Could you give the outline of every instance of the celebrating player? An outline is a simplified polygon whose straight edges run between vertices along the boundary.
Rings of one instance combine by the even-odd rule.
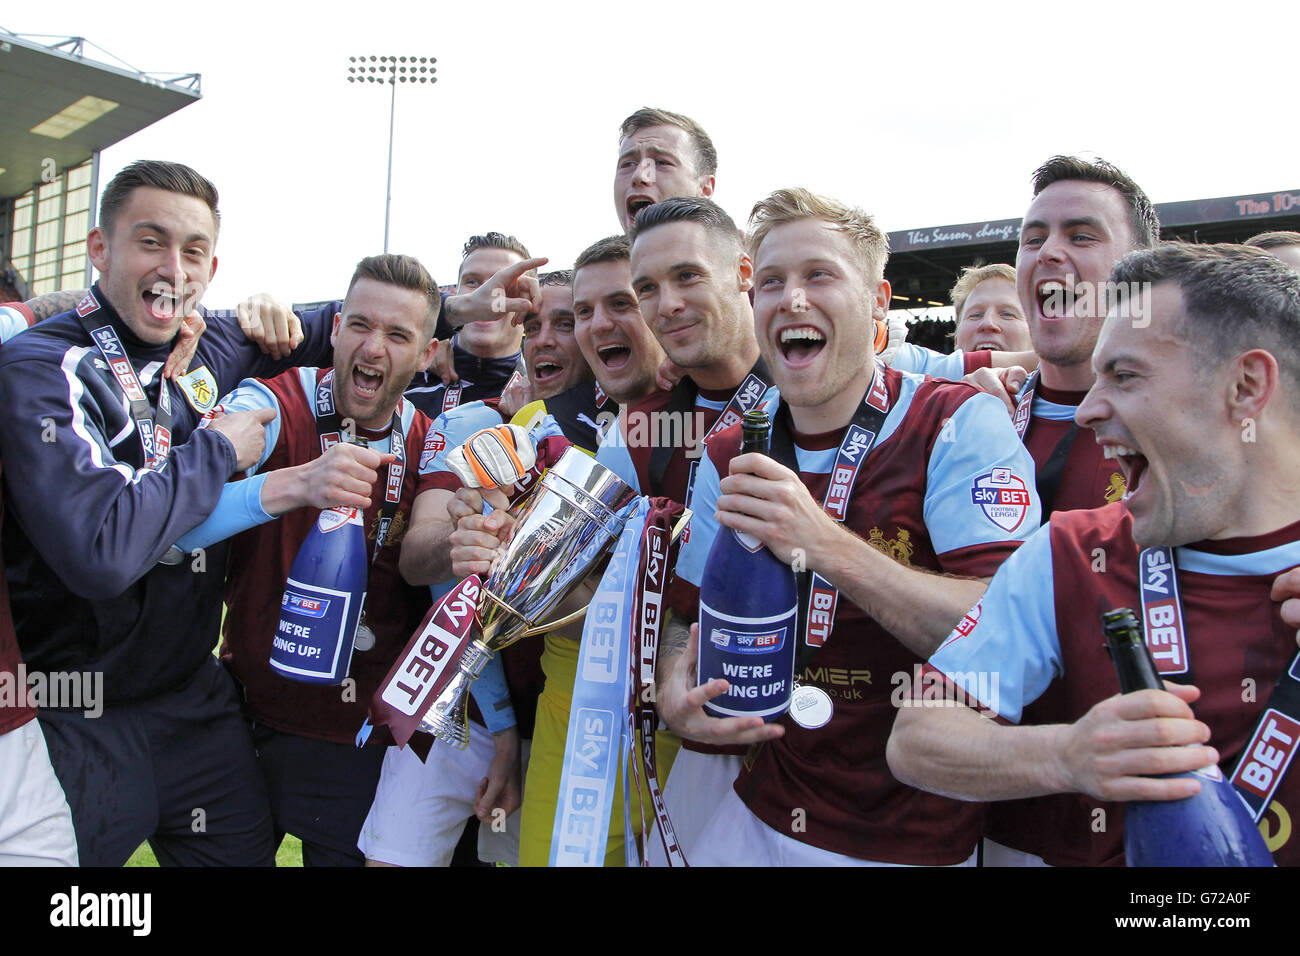
[[[217,192],[205,178],[178,164],[142,160],[119,172],[103,193],[99,225],[89,233],[88,252],[101,277],[75,310],[48,320],[6,344],[0,357],[0,390],[7,413],[0,425],[0,443],[13,510],[3,528],[19,647],[29,671],[102,673],[105,708],[94,720],[80,710],[49,708],[41,716],[52,763],[69,801],[82,865],[121,865],[147,836],[162,863],[266,864],[273,860],[268,804],[234,686],[211,653],[220,617],[226,550],[221,545],[173,564],[158,564],[168,546],[212,511],[228,478],[261,455],[266,411],[229,414],[199,432],[194,428],[220,395],[248,374],[273,374],[290,364],[263,357],[232,321],[212,319],[197,349],[196,368],[173,386],[159,376],[184,315],[199,302],[216,267]],[[328,355],[328,326],[309,315],[297,360]]]
[[[772,422],[777,460],[759,455],[737,457],[738,425],[710,439],[694,488],[696,516],[676,569],[679,578],[697,584],[718,524],[757,536],[780,558],[817,573],[811,587],[831,600],[830,634],[802,602],[796,671],[803,685],[821,689],[833,711],[822,727],[801,727],[788,715],[767,726],[758,717],[718,719],[704,714],[703,703],[728,691],[725,680],[694,687],[694,636],[688,643],[685,624],[696,612],[679,590],[665,642],[685,651],[659,690],[661,712],[671,727],[691,738],[755,741],[737,780],[700,832],[687,858],[706,865],[960,864],[973,856],[981,814],[961,804],[922,795],[895,782],[884,763],[892,686],[882,675],[909,674],[931,647],[929,615],[945,613],[917,598],[946,580],[917,570],[987,577],[1037,522],[1037,504],[1026,488],[1031,462],[996,402],[965,385],[926,380],[877,365],[871,345],[875,319],[887,305],[886,237],[865,213],[799,189],[780,190],[754,207],[751,238],[758,342],[782,397]],[[880,566],[910,566],[915,589],[910,612],[887,606],[878,595]]]
[[[1125,256],[1110,278],[1134,295],[1112,305],[1091,362],[1097,378],[1076,416],[1127,474],[1128,497],[1099,510],[1059,512],[1000,569],[984,597],[930,661],[931,674],[949,690],[944,700],[971,700],[972,707],[907,707],[900,711],[889,749],[890,764],[899,778],[947,795],[982,801],[1054,793],[1042,802],[1054,823],[1037,844],[1046,863],[1068,865],[1117,863],[1122,855],[1122,817],[1111,801],[1179,799],[1200,787],[1192,778],[1157,778],[1218,763],[1261,812],[1276,861],[1284,865],[1298,862],[1285,818],[1296,802],[1296,778],[1283,776],[1289,736],[1275,736],[1287,714],[1262,724],[1259,715],[1295,653],[1294,634],[1269,596],[1275,575],[1300,562],[1300,502],[1294,481],[1300,462],[1300,338],[1300,277],[1272,256],[1239,247],[1169,245]],[[1112,665],[1101,647],[1097,611],[1122,606],[1139,608],[1158,667],[1171,680],[1196,683],[1119,697]],[[1041,725],[1011,726],[1053,681],[1061,688],[1062,720]],[[982,673],[996,678],[996,700],[978,692],[968,677]],[[1257,698],[1241,692],[1246,679],[1259,687]],[[997,720],[982,718],[975,706],[987,708]]]
[[[226,410],[267,409],[275,414],[266,427],[265,449],[252,468],[256,477],[233,484],[229,491],[245,500],[233,518],[240,524],[282,516],[235,537],[226,589],[228,606],[221,656],[241,683],[278,838],[288,831],[302,839],[304,865],[362,865],[355,842],[374,793],[385,748],[379,745],[359,748],[353,743],[366,715],[366,703],[427,608],[427,592],[404,584],[398,573],[398,550],[417,495],[423,488],[414,456],[425,440],[430,420],[401,397],[413,374],[431,360],[439,291],[420,262],[405,256],[383,254],[359,262],[333,328],[334,362],[332,369],[301,368],[265,381],[247,380],[221,403]],[[366,528],[368,584],[348,677],[341,686],[293,682],[271,668],[270,658],[290,568],[321,508],[362,508]],[[230,535],[229,503],[225,498],[216,514],[179,543],[183,552]]]

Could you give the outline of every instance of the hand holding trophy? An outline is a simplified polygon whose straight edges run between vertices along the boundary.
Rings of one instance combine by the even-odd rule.
[[[535,466],[535,452],[527,433],[520,426],[504,425],[477,432],[448,458],[466,485],[450,512],[465,519],[457,531],[467,545],[460,568],[479,567],[433,608],[375,695],[371,709],[376,723],[386,723],[401,745],[419,728],[461,748],[468,742],[465,693],[492,654],[522,638],[568,623],[545,619],[600,563],[622,531],[628,505],[637,497],[630,486],[578,448],[568,448],[523,498],[502,518],[476,516],[470,521],[476,494],[488,502],[506,503],[499,490],[525,478]]]

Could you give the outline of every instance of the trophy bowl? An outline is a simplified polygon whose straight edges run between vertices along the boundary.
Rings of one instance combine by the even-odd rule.
[[[457,673],[427,711],[419,728],[463,749],[468,743],[467,692],[491,655],[525,637],[548,631],[585,615],[585,608],[556,621],[545,620],[598,565],[620,536],[624,522],[623,511],[636,496],[635,491],[610,470],[576,447],[570,447],[544,474],[532,494],[517,508],[513,530],[502,554],[482,587],[473,624],[478,633],[457,663]]]

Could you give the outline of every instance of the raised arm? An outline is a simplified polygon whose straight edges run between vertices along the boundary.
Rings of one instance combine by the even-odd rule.
[[[78,352],[69,348],[61,365],[48,361],[19,361],[0,369],[0,402],[7,412],[0,426],[0,447],[15,514],[44,560],[72,592],[91,600],[116,597],[150,570],[172,543],[214,509],[224,485],[243,459],[258,457],[247,448],[241,449],[222,430],[257,439],[260,454],[261,426],[249,412],[251,428],[238,428],[242,420],[227,421],[226,428],[197,430],[184,444],[172,449],[161,469],[144,470],[117,459],[116,448],[138,441],[109,386],[96,376],[77,377]],[[79,357],[92,361],[89,348]]]

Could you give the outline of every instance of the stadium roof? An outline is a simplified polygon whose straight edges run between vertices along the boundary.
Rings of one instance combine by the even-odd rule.
[[[893,308],[916,309],[950,305],[948,294],[963,266],[1001,262],[1015,264],[1021,218],[1016,218],[890,232],[891,255],[885,273],[893,288]],[[1199,242],[1240,242],[1259,232],[1278,230],[1300,230],[1300,189],[1279,192],[1156,204],[1163,240],[1178,239]]]
[[[78,166],[94,154],[201,98],[198,74],[164,78],[128,67],[122,68],[86,59],[84,38],[18,36],[0,28],[0,200],[15,198],[49,178],[42,176],[45,159],[52,159],[57,170]]]

